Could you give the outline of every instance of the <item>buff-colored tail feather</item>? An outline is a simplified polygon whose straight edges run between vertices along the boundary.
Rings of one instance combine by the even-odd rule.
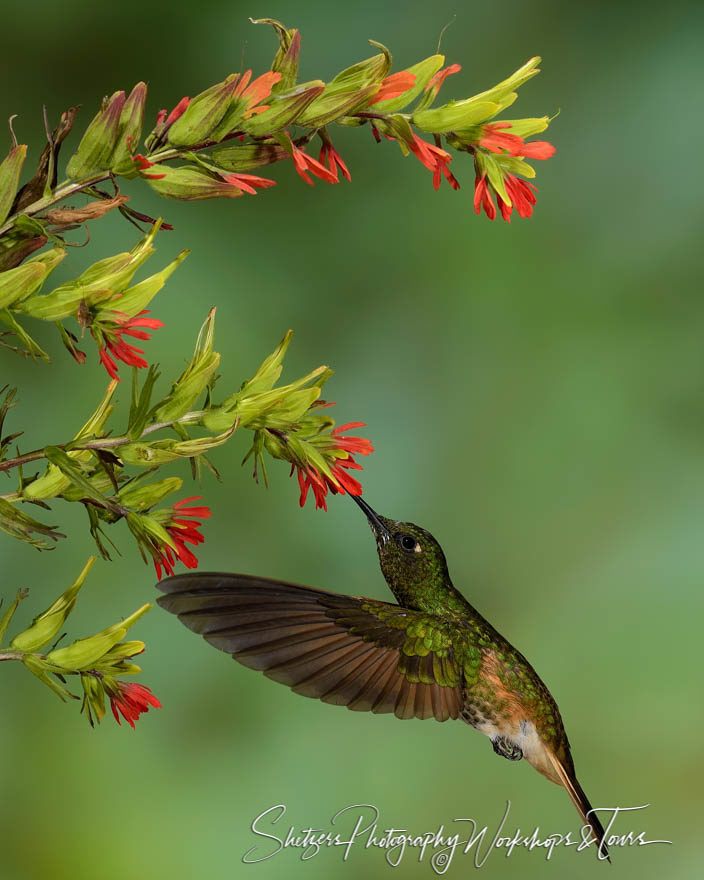
[[[605,832],[585,793],[574,775],[565,768],[556,755],[549,753],[549,757],[562,786],[566,789],[572,801],[580,815],[584,823],[590,826],[593,836],[597,843],[599,851],[611,862],[604,840]]]

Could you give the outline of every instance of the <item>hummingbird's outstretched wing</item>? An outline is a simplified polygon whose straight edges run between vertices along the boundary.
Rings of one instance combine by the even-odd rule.
[[[454,659],[450,637],[439,618],[381,601],[347,596],[288,583],[242,574],[203,573],[178,575],[164,579],[156,586],[165,594],[157,599],[159,606],[177,615],[187,627],[203,636],[210,644],[232,655],[234,659],[291,688],[294,692],[355,710],[394,714],[399,718],[434,718],[440,721],[458,718],[462,706],[461,673]]]

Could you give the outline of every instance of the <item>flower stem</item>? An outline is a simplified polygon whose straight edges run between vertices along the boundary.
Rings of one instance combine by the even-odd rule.
[[[105,171],[81,181],[66,181],[59,186],[50,194],[26,206],[22,211],[17,214],[10,216],[0,228],[0,236],[10,229],[20,215],[31,215],[48,208],[65,199],[70,197],[95,184],[110,179],[110,173]]]
[[[24,652],[10,651],[0,651],[0,662],[4,661],[15,660],[23,660],[25,654]]]
[[[21,211],[7,218],[4,224],[0,226],[0,237],[9,230],[20,215],[32,215],[49,208],[62,201],[112,177],[112,171],[101,171],[85,179],[76,181],[66,180],[58,186],[49,194],[28,205]],[[172,148],[164,148],[149,157],[151,162],[157,164],[178,158],[180,154],[179,150]],[[191,153],[202,149],[207,145],[197,145],[188,149]]]
[[[155,423],[145,428],[138,439],[124,435],[112,438],[98,438],[81,443],[75,444],[71,441],[56,445],[61,449],[66,449],[70,447],[70,451],[76,451],[100,449],[114,449],[135,441],[160,430],[171,427],[177,424],[187,424],[198,422],[204,414],[203,410],[187,413],[175,420]],[[34,461],[40,460],[45,457],[45,448],[40,448],[0,463],[0,471],[6,471]]]

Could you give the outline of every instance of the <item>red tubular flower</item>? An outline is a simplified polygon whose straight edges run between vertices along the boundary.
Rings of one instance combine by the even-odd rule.
[[[85,364],[86,358],[86,353],[79,349],[74,344],[68,350],[71,355],[76,362],[81,365]]]
[[[159,559],[155,558],[154,562],[157,578],[161,579],[163,568],[167,574],[173,575],[175,560],[174,554],[187,568],[194,569],[199,565],[196,555],[185,545],[190,544],[196,546],[205,540],[203,536],[198,530],[202,524],[200,520],[210,517],[212,511],[206,506],[185,507],[191,501],[197,500],[202,496],[194,496],[180,501],[173,505],[173,518],[166,528],[174,544],[175,550],[166,544],[161,548]]]
[[[268,105],[255,106],[270,95],[273,85],[281,79],[281,73],[270,71],[260,76],[250,83],[252,73],[251,68],[242,75],[233,92],[233,96],[242,99],[246,104],[245,118],[269,109]]]
[[[523,139],[517,135],[511,134],[503,130],[511,127],[511,124],[493,123],[489,123],[482,126],[482,134],[479,141],[479,145],[496,153],[500,153],[505,150],[511,155],[516,156],[522,155],[521,150],[524,145]]]
[[[497,192],[496,194],[502,217],[506,222],[510,222],[514,206],[521,219],[532,216],[533,207],[537,200],[535,194],[536,188],[531,184],[515,175],[509,173],[504,176],[504,186],[512,204],[507,204]],[[474,206],[476,214],[480,214],[483,207],[488,218],[492,220],[496,218],[496,207],[491,196],[493,191],[485,173],[476,177],[475,184]]]
[[[116,358],[129,366],[134,366],[141,368],[148,366],[147,362],[140,356],[145,352],[123,340],[121,336],[128,336],[142,340],[149,340],[151,334],[139,328],[157,329],[165,325],[159,320],[141,316],[148,314],[148,310],[143,310],[134,317],[130,317],[117,311],[113,312],[117,317],[113,326],[100,325],[105,344],[99,347],[99,357],[111,378],[120,381],[117,370]]]
[[[482,206],[489,220],[494,220],[496,216],[496,207],[493,201],[489,190],[489,186],[486,173],[479,176],[478,174],[475,180],[474,209],[476,214],[480,214]]]
[[[407,71],[401,71],[386,77],[382,82],[379,90],[370,103],[370,107],[380,101],[395,98],[412,88],[415,84],[415,75]]]
[[[300,491],[300,506],[304,507],[307,498],[308,492],[312,487],[315,500],[315,509],[321,508],[327,511],[326,497],[327,493],[327,486],[323,478],[316,469],[311,466],[301,467],[292,466],[292,471],[296,467]]]
[[[334,494],[362,495],[362,485],[344,470],[344,468],[362,470],[362,466],[354,460],[351,455],[344,459],[337,459],[332,467],[333,480],[326,475],[321,475],[316,468],[309,466],[297,468],[299,485],[301,492],[299,506],[304,507],[310,488],[313,490],[315,501],[315,508],[327,510],[326,496],[329,489]]]
[[[156,164],[148,160],[144,155],[137,153],[132,156],[132,161],[136,164],[140,171],[143,171],[154,166]],[[166,176],[163,172],[162,174],[142,174],[142,177],[150,179],[162,179]]]
[[[414,133],[414,143],[408,145],[413,153],[425,167],[433,172],[433,184],[435,191],[439,188],[441,181],[441,175],[445,176],[452,188],[456,190],[460,188],[460,184],[449,170],[448,165],[452,158],[450,154],[441,148],[429,143]]]
[[[519,136],[502,130],[512,127],[510,123],[490,123],[482,125],[482,134],[478,142],[483,147],[495,153],[501,153],[505,151],[513,156],[545,160],[551,157],[555,151],[555,147],[547,141],[536,141],[527,143]]]
[[[293,160],[296,171],[307,184],[312,186],[313,182],[308,173],[309,171],[318,178],[330,183],[338,183],[338,176],[328,169],[317,160],[308,155],[301,149],[292,144],[293,154]]]
[[[366,423],[356,422],[339,426],[333,429],[327,437],[329,442],[322,448],[329,451],[340,450],[348,453],[345,458],[331,457],[330,462],[332,477],[322,474],[313,465],[292,465],[291,474],[296,470],[300,489],[300,507],[305,505],[309,491],[313,491],[316,509],[327,509],[326,497],[329,490],[333,494],[362,495],[362,485],[346,471],[351,470],[361,470],[363,466],[354,460],[353,454],[368,455],[374,450],[368,438],[341,436],[344,431],[359,427],[364,427]]]
[[[504,179],[504,183],[506,190],[512,202],[512,206],[506,205],[501,197],[497,195],[502,216],[506,222],[510,222],[513,206],[521,218],[527,218],[531,216],[533,211],[533,207],[537,200],[533,192],[537,190],[533,185],[522,179],[509,173]]]
[[[341,436],[343,432],[360,427],[366,427],[365,423],[359,422],[352,422],[337,427],[332,430],[331,434],[335,439],[335,444],[336,448],[341,449],[350,453],[368,455],[373,452],[373,447],[370,441],[366,438],[354,437],[345,437]]]
[[[337,169],[339,168],[345,178],[351,182],[351,176],[346,165],[331,143],[323,143],[318,160],[320,164],[324,164],[327,160],[328,167],[331,173],[335,176],[335,181],[339,180]]]
[[[528,143],[524,143],[518,156],[542,160],[549,159],[555,152],[555,147],[551,143],[544,141],[536,141]]]
[[[168,115],[165,120],[165,126],[170,127],[177,119],[181,117],[189,105],[191,99],[187,96],[181,99]],[[159,122],[159,117],[157,117],[157,122]]]
[[[132,682],[127,682],[115,679],[114,686],[106,683],[106,690],[109,696],[113,714],[117,723],[121,724],[118,711],[134,730],[135,722],[141,714],[147,712],[150,706],[160,708],[161,704],[148,687]]]
[[[425,87],[424,92],[435,88],[436,94],[441,87],[448,76],[458,73],[463,68],[458,64],[454,64],[442,69],[432,76]]]
[[[275,185],[275,181],[253,175],[241,173],[221,173],[221,177],[227,182],[232,184],[247,193],[255,195],[258,188],[266,188]]]

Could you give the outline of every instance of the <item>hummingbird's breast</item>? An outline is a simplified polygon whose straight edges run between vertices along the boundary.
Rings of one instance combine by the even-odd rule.
[[[461,718],[480,732],[489,737],[498,753],[513,759],[524,757],[538,770],[552,780],[558,782],[548,752],[569,748],[558,708],[548,689],[522,655],[506,643],[502,645],[483,647],[481,664],[474,679],[465,680]]]

